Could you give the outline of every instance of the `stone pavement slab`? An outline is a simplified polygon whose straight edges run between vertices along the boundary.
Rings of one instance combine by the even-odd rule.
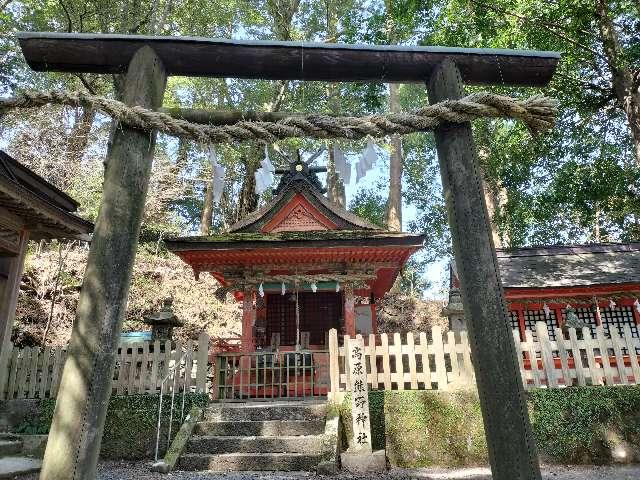
[[[19,475],[39,471],[42,463],[40,459],[26,457],[10,456],[6,457],[0,458],[0,479],[12,479]]]

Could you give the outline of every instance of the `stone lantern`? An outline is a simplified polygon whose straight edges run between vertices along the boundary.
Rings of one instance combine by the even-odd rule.
[[[457,331],[466,330],[466,324],[460,290],[456,287],[451,287],[449,295],[449,301],[446,307],[442,309],[441,315],[449,318],[449,331]]]
[[[159,311],[148,316],[144,317],[144,323],[151,325],[152,329],[152,341],[158,340],[163,341],[172,339],[172,332],[174,327],[178,327],[183,325],[183,322],[174,315],[172,308],[173,298],[166,298],[163,302],[163,306]]]

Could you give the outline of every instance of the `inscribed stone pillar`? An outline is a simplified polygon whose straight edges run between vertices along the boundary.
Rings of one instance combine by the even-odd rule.
[[[121,124],[114,129],[113,140],[107,154],[102,200],[93,236],[66,362],[63,371],[52,424],[40,476],[40,480],[94,480],[111,389],[116,350],[119,343],[122,322],[125,314],[133,266],[151,170],[155,144],[155,133],[131,128]],[[162,62],[149,46],[144,46],[133,55],[124,82],[124,102],[129,105],[139,105],[152,110],[161,107],[166,82],[166,74]]]
[[[456,124],[446,123],[436,129],[435,135],[444,195],[446,201],[453,246],[461,287],[464,310],[468,325],[469,337],[493,476],[493,480],[540,480],[540,473],[535,444],[531,431],[523,387],[520,377],[512,334],[508,324],[507,314],[487,210],[483,195],[481,177],[470,123]],[[434,71],[428,84],[429,101],[433,103],[461,98],[464,93],[460,73],[453,60],[447,59]]]
[[[350,336],[355,338],[356,330],[355,301],[353,285],[350,283],[346,283],[344,290],[344,318],[345,334]]]
[[[349,373],[351,387],[350,389],[351,395],[353,440],[349,450],[354,453],[372,453],[371,438],[371,431],[369,413],[368,384],[367,380],[366,359],[363,339],[359,336],[358,338],[353,338],[349,340],[347,353]]]

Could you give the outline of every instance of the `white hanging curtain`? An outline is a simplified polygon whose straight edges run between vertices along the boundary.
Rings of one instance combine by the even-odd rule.
[[[274,175],[275,169],[273,165],[270,160],[268,153],[268,148],[265,144],[265,157],[261,162],[261,166],[254,174],[256,182],[256,186],[255,190],[256,194],[260,195],[269,188],[275,179]]]
[[[377,154],[374,143],[372,138],[369,137],[367,140],[367,144],[360,157],[356,165],[356,183],[365,176],[367,172],[373,168],[377,159]]]
[[[211,165],[212,171],[213,193],[213,201],[214,205],[218,206],[223,192],[226,173],[226,168],[218,163],[217,151],[212,144],[209,148],[209,153],[208,157]]]
[[[348,162],[344,153],[337,145],[334,145],[333,151],[335,168],[337,173],[339,174],[343,181],[345,185],[350,184],[351,178],[351,164]]]

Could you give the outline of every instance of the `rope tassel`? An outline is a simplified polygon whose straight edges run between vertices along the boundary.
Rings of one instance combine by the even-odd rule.
[[[192,123],[161,112],[149,110],[139,106],[130,106],[115,100],[82,92],[49,91],[45,92],[25,92],[19,95],[0,99],[0,111],[19,108],[31,108],[54,104],[95,109],[131,127],[143,130],[155,130],[173,136],[192,139],[201,143],[228,143],[257,140],[267,142],[274,142],[281,139],[303,137],[321,139],[335,138],[358,139],[368,136],[375,137],[432,130],[445,122],[462,123],[481,118],[504,118],[521,120],[533,134],[541,133],[553,127],[557,111],[557,101],[538,95],[522,100],[485,92],[475,93],[458,100],[448,100],[428,106],[413,112],[357,117],[345,117],[315,114],[305,115],[292,115],[276,121],[250,121],[242,120],[229,125],[216,125]]]

